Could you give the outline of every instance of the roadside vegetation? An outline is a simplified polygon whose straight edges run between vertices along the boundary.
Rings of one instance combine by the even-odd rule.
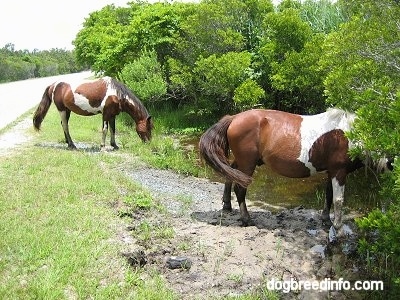
[[[89,67],[98,74],[113,76],[126,83],[135,92],[154,115],[157,139],[147,146],[137,143],[135,131],[119,126],[122,150],[158,168],[172,168],[182,173],[203,176],[207,170],[198,167],[195,148],[181,148],[179,138],[197,135],[224,115],[256,107],[277,109],[299,113],[318,113],[333,105],[356,112],[358,117],[350,137],[356,145],[362,145],[355,154],[366,153],[374,158],[384,156],[397,157],[400,147],[400,133],[397,128],[400,121],[400,29],[400,6],[398,0],[341,0],[334,2],[326,0],[284,0],[276,7],[268,0],[205,0],[194,3],[149,3],[141,1],[130,2],[129,7],[117,7],[110,5],[89,15],[74,42],[76,59],[81,66]],[[398,296],[400,292],[400,225],[397,220],[400,213],[400,164],[397,158],[394,172],[382,176],[381,191],[386,199],[383,205],[357,221],[363,232],[359,245],[359,253],[372,277],[385,282],[385,295],[372,295],[378,299]],[[20,164],[36,153],[23,152],[14,164],[1,163],[1,181],[15,175],[17,184],[30,186],[27,179],[44,169],[50,159],[60,166],[57,149],[50,148],[48,160],[24,166]],[[84,140],[96,143],[101,136],[96,126],[88,136],[86,126],[76,126],[71,122],[71,133],[78,141],[83,134]],[[10,205],[20,197],[13,185],[2,181],[8,187],[0,192],[1,200]],[[47,128],[39,137],[49,141],[60,136],[59,119],[54,119],[54,132]],[[81,155],[93,166],[100,155],[67,153],[63,160],[72,161]],[[84,191],[108,186],[117,191],[116,185],[108,181],[88,188],[89,182],[81,182]],[[67,194],[64,189],[53,197],[74,197],[81,194],[80,189]],[[11,263],[2,258],[0,266],[12,273]],[[26,270],[20,262],[21,274],[34,274],[38,267]],[[122,123],[129,125],[129,118],[123,118]],[[13,49],[6,45],[2,53]],[[47,170],[59,176],[63,173]],[[17,215],[18,209],[9,207]],[[3,242],[4,249],[8,249],[7,243]],[[87,122],[84,117],[78,122]],[[1,222],[12,222],[6,218]],[[96,239],[108,234],[102,233]],[[111,213],[105,208],[104,214]]]
[[[132,210],[140,209],[145,202],[147,207],[157,209],[155,204],[148,193],[115,170],[118,165],[125,162],[122,157],[96,152],[66,151],[48,144],[41,144],[41,140],[60,140],[62,134],[58,114],[55,109],[49,115],[42,133],[35,138],[36,145],[31,145],[17,151],[11,156],[0,157],[0,229],[2,237],[0,243],[0,299],[84,299],[88,298],[103,299],[173,299],[172,292],[166,289],[157,274],[144,282],[140,277],[141,273],[130,267],[120,254],[121,246],[116,234],[125,230],[123,219],[117,218],[120,206],[122,211],[126,205]],[[99,121],[95,117],[78,120],[82,127],[76,126],[73,130],[77,138],[89,143],[96,143],[100,135],[98,128]],[[157,290],[157,297],[151,296]]]

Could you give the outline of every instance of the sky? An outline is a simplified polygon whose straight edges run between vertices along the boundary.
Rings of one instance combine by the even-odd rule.
[[[42,50],[49,50],[53,48],[57,48],[69,50],[73,49],[72,42],[80,30],[85,19],[92,12],[100,9],[109,4],[114,4],[117,6],[127,6],[126,4],[130,0],[74,0],[62,1],[36,0],[9,0],[0,2],[0,48],[3,48],[6,44],[10,43],[14,44],[16,50],[27,50],[31,51],[35,49]]]
[[[70,0],[66,1],[32,0],[8,0],[0,2],[0,49],[9,43],[14,44],[15,50],[49,50],[53,48],[72,50],[73,48],[72,42],[75,38],[77,33],[82,29],[82,24],[91,12],[98,10],[109,4],[113,4],[119,7],[124,7],[129,0]],[[149,2],[157,2],[157,0],[149,0]],[[272,2],[280,2],[276,0]]]

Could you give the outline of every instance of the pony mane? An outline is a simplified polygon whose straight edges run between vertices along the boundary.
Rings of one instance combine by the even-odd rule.
[[[145,116],[149,116],[149,114],[147,110],[143,104],[135,94],[124,84],[114,78],[108,77],[109,76],[101,78],[106,82],[107,86],[109,86],[114,89],[115,89],[117,96],[120,99],[125,99],[132,100],[134,103]]]
[[[328,108],[326,112],[328,116],[328,119],[337,124],[339,124],[339,127],[343,129],[345,131],[350,131],[352,127],[352,125],[356,117],[357,116],[353,113],[337,108]]]

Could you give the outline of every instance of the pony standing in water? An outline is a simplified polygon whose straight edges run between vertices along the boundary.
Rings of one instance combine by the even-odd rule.
[[[151,117],[142,103],[124,84],[110,77],[104,77],[96,80],[85,82],[80,84],[74,89],[67,82],[56,82],[47,87],[44,92],[42,99],[34,114],[33,123],[36,130],[39,130],[42,122],[47,113],[52,101],[54,102],[61,116],[61,123],[64,133],[66,142],[69,149],[77,149],[70,136],[68,122],[70,117],[71,111],[79,115],[86,116],[90,116],[102,113],[102,139],[101,148],[105,147],[105,141],[109,126],[111,133],[110,145],[115,149],[118,149],[115,139],[115,117],[121,112],[126,112],[132,117],[136,124],[136,132],[144,143],[151,139],[151,133],[153,126]]]
[[[341,236],[342,222],[342,207],[344,199],[344,191],[347,174],[363,166],[363,162],[358,159],[352,160],[347,153],[352,146],[344,134],[351,129],[355,115],[338,109],[331,109],[324,113],[308,116],[297,115],[280,111],[256,109],[247,111],[231,116],[226,116],[207,130],[202,136],[199,143],[200,154],[211,167],[227,179],[223,196],[223,210],[232,211],[231,194],[232,182],[236,183],[234,189],[240,208],[241,217],[244,227],[250,223],[250,217],[245,203],[246,189],[252,180],[252,176],[256,166],[267,164],[275,172],[286,177],[299,178],[309,177],[318,172],[327,171],[328,175],[325,206],[322,213],[322,219],[326,222],[331,223],[329,213],[333,200],[334,208],[334,226]],[[234,157],[233,163],[229,163],[229,149]]]

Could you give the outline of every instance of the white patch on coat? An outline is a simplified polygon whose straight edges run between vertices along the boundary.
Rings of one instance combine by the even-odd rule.
[[[57,81],[53,84],[54,86],[51,97],[51,98],[54,103],[54,97],[57,86],[57,85],[61,82]]]
[[[355,115],[338,109],[330,109],[325,112],[320,114],[307,116],[302,116],[301,129],[300,127],[301,145],[301,151],[298,160],[304,163],[306,167],[310,170],[310,175],[317,173],[316,169],[309,160],[310,160],[309,153],[312,146],[318,138],[327,133],[331,131],[336,129],[340,129],[346,132],[350,130],[353,122],[355,118]]]
[[[102,78],[106,83],[107,89],[106,98],[110,95],[116,95],[117,97],[117,92],[112,83],[112,78],[108,76]],[[136,105],[134,100],[132,99],[127,95],[125,95],[129,97],[125,98],[132,106],[135,106]],[[120,98],[119,100],[121,100]]]
[[[89,102],[89,99],[88,99],[84,96],[78,93],[74,93],[74,103],[81,109],[88,112],[88,113],[97,114],[102,112],[105,104],[105,99],[103,99],[100,106],[98,107],[92,107]]]
[[[106,85],[106,93],[99,107],[93,107],[91,106],[89,101],[86,97],[81,94],[74,92],[74,103],[81,109],[88,112],[88,113],[97,114],[102,113],[103,110],[108,96],[113,95],[117,95],[117,94],[116,90],[112,87],[111,82],[111,78],[109,77],[103,77],[102,80],[104,80]],[[98,80],[97,78],[96,80],[92,80],[84,81],[87,83],[93,82]],[[73,91],[75,91],[77,87],[71,87]]]
[[[117,96],[117,91],[111,83],[112,78],[107,76],[102,78],[106,84],[106,93],[104,97],[102,102],[102,106],[104,106],[105,102],[109,96]]]

